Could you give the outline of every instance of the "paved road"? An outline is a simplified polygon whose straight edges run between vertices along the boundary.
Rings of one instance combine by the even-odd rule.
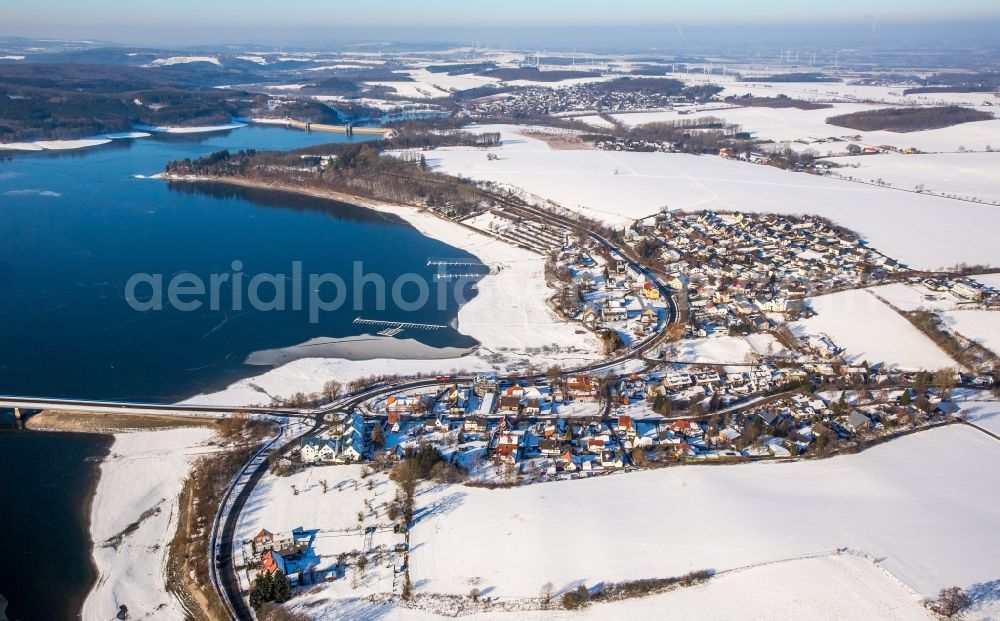
[[[629,258],[627,254],[601,235],[583,228],[571,220],[526,206],[510,204],[503,200],[504,205],[510,209],[538,220],[556,222],[576,231],[583,231],[603,247],[621,256],[654,284],[667,304],[667,315],[660,323],[656,332],[613,358],[563,370],[563,375],[609,370],[631,359],[642,359],[644,353],[657,346],[667,326],[677,320],[677,307],[669,288],[665,286],[658,275]],[[266,472],[268,461],[264,459],[252,469],[247,482],[242,486],[230,509],[222,516],[221,543],[210,548],[210,561],[220,574],[221,592],[235,618],[241,621],[249,621],[253,618],[244,598],[233,562],[233,542],[239,517],[254,488]],[[316,419],[310,433],[317,433],[327,413],[349,413],[364,402],[384,395],[433,385],[470,382],[474,376],[449,376],[446,381],[435,378],[422,379],[375,386],[359,394],[346,396],[315,411]],[[524,376],[529,382],[545,377],[544,373]],[[298,438],[292,438],[281,446],[272,450],[282,451]]]

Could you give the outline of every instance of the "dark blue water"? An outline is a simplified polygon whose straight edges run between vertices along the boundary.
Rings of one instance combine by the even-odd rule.
[[[99,460],[107,454],[112,440],[110,436],[60,433],[16,432],[0,430],[0,467],[4,481],[0,486],[0,531],[5,534],[4,563],[0,563],[0,595],[8,600],[6,615],[11,621],[60,621],[78,618],[80,608],[96,576],[90,558],[88,498],[96,482]]]
[[[433,268],[426,265],[428,257],[457,257],[469,255],[426,237],[398,218],[349,205],[274,193],[209,186],[201,187],[133,177],[158,173],[169,160],[200,156],[223,149],[288,149],[349,139],[332,134],[307,133],[277,127],[248,127],[224,134],[143,138],[70,153],[18,155],[0,163],[0,394],[171,401],[214,390],[265,370],[243,362],[253,351],[297,345],[315,337],[342,337],[374,331],[351,322],[357,316],[447,325],[459,308],[451,295],[443,307],[433,304],[407,312],[390,304],[384,311],[374,310],[375,290],[369,286],[362,313],[350,307],[320,315],[318,323],[311,323],[307,311],[233,310],[226,287],[221,287],[221,309],[184,312],[168,307],[161,311],[137,312],[126,303],[125,282],[136,273],[162,274],[165,283],[178,272],[192,272],[207,281],[210,274],[231,272],[233,260],[241,261],[246,280],[259,273],[284,274],[290,307],[292,261],[301,261],[304,274],[333,272],[350,281],[354,261],[362,261],[364,272],[379,274],[390,284],[407,271],[417,273],[433,284]],[[448,328],[434,332],[408,331],[402,335],[436,346],[469,346],[473,341]],[[415,285],[403,290],[408,300],[416,295]],[[261,290],[263,299],[272,297],[266,284]]]

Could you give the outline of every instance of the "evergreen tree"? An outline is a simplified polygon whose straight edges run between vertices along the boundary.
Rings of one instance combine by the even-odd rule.
[[[258,573],[251,587],[249,595],[249,602],[252,608],[258,609],[266,602],[274,601],[274,582],[272,574],[263,571]]]
[[[291,598],[291,586],[290,581],[286,575],[283,572],[279,571],[272,576],[273,591],[274,601],[281,603],[286,601]]]

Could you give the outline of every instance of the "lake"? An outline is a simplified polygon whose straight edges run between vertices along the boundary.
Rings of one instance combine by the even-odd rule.
[[[300,262],[302,273],[334,273],[350,280],[355,261],[361,261],[365,274],[378,274],[390,284],[411,271],[433,283],[434,268],[427,265],[428,258],[470,256],[422,234],[396,217],[345,204],[255,190],[137,178],[161,172],[168,161],[201,156],[224,149],[287,149],[366,138],[304,132],[278,127],[250,126],[225,133],[152,136],[84,150],[17,155],[0,162],[0,394],[169,402],[220,389],[237,380],[267,370],[243,363],[255,351],[298,345],[315,337],[342,337],[374,332],[373,328],[351,323],[358,316],[394,321],[447,325],[457,316],[458,305],[449,294],[447,303],[407,311],[391,303],[383,310],[372,310],[374,291],[366,287],[362,313],[350,306],[321,314],[313,324],[307,311],[236,309],[231,289],[222,287],[220,308],[183,311],[167,305],[163,310],[138,312],[126,301],[126,284],[136,272],[162,276],[164,284],[179,273],[189,272],[206,280],[213,274],[277,274],[291,286],[293,262]],[[434,331],[408,330],[402,335],[436,347],[476,344],[450,327]]]
[[[90,558],[88,498],[95,484],[100,461],[107,453],[112,442],[112,436],[66,433],[18,432],[0,430],[0,469],[3,473],[4,484],[0,485],[0,530],[5,536],[4,563],[0,564],[0,595],[8,600],[6,615],[11,621],[66,621],[77,618],[83,602],[96,576]]]

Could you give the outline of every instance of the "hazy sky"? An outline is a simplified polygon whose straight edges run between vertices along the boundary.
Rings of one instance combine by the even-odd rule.
[[[0,36],[99,38],[129,43],[200,42],[245,41],[273,34],[277,39],[298,32],[305,38],[326,29],[349,34],[353,28],[368,33],[398,33],[425,40],[447,36],[453,40],[487,32],[483,29],[523,27],[530,29],[622,26],[665,27],[683,37],[685,29],[724,24],[820,24],[824,22],[858,24],[911,22],[993,20],[1000,18],[1000,0],[838,0],[826,3],[797,0],[626,0],[616,2],[589,0],[458,0],[171,0],[156,3],[146,0],[0,0]],[[421,32],[438,34],[420,37]]]

